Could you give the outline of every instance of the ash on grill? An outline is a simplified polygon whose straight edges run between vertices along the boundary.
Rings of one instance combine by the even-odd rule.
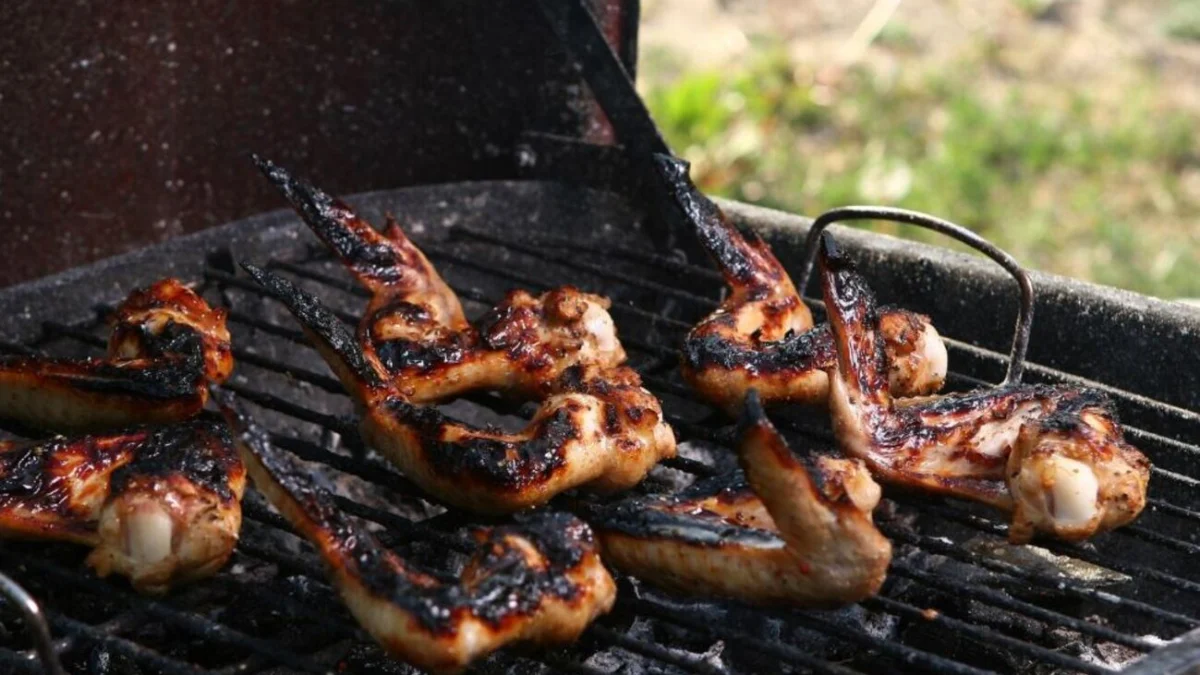
[[[1101,672],[1200,625],[1195,599],[1200,583],[1187,562],[1197,550],[1183,535],[1196,521],[1197,494],[1172,484],[1188,480],[1156,474],[1153,495],[1162,497],[1133,528],[1099,536],[1091,545],[1046,542],[1036,564],[1003,544],[1004,528],[991,514],[970,505],[892,492],[876,519],[898,552],[881,596],[838,612],[759,611],[732,603],[681,599],[624,579],[614,613],[594,625],[576,646],[549,652],[501,652],[477,666],[481,672],[692,673],[751,672]],[[682,440],[681,457],[657,468],[638,491],[670,492],[732,465],[728,425],[692,398],[677,374],[677,345],[687,327],[712,309],[722,284],[712,271],[611,243],[612,230],[636,219],[613,198],[557,186],[501,184],[424,189],[376,196],[354,204],[372,220],[386,207],[425,229],[419,241],[475,315],[515,286],[538,290],[566,282],[612,297],[621,335],[650,388],[659,396]],[[363,635],[338,602],[310,550],[252,490],[246,497],[243,537],[231,565],[215,578],[151,603],[119,583],[94,580],[81,567],[81,552],[65,547],[2,543],[0,569],[13,575],[44,603],[67,666],[74,672],[360,672],[411,672],[388,659]],[[265,301],[251,281],[212,264],[204,270],[206,298],[229,306],[239,366],[231,384],[284,448],[304,459],[342,496],[340,507],[371,522],[389,546],[443,574],[458,570],[469,548],[462,529],[477,519],[425,503],[409,482],[358,441],[349,401],[277,303]],[[277,268],[354,321],[365,302],[341,267],[304,245],[289,249],[270,244]],[[99,351],[103,327],[95,319],[72,326],[50,324],[34,346],[58,353]],[[522,424],[530,411],[487,394],[459,401],[446,409],[462,419],[506,425]],[[827,450],[833,444],[823,415],[797,412],[775,418],[795,449]],[[0,668],[31,670],[29,644],[18,623],[5,617],[0,642]],[[1002,355],[967,358],[952,344],[951,363],[975,364],[952,380],[961,388],[997,371]],[[1155,462],[1189,450],[1138,431]],[[558,222],[574,222],[594,233],[569,247],[551,233]],[[470,211],[447,213],[446,203],[473,203]],[[1117,397],[1124,410],[1139,411],[1137,398]],[[548,231],[517,231],[529,223],[544,223]]]

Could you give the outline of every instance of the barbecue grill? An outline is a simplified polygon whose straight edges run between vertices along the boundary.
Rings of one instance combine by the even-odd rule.
[[[1188,673],[1200,668],[1200,431],[1200,350],[1190,349],[1200,331],[1200,316],[1187,307],[1035,273],[1037,299],[1026,381],[1088,383],[1113,396],[1130,440],[1154,462],[1149,506],[1136,523],[1083,544],[1042,541],[1035,547],[1007,547],[1003,520],[977,505],[890,490],[875,520],[897,548],[888,579],[880,596],[839,611],[762,610],[730,602],[674,596],[622,578],[616,607],[571,647],[534,653],[508,649],[473,666],[478,672],[661,673],[1083,672]],[[605,112],[622,148],[531,133],[511,147],[523,180],[456,182],[361,194],[348,200],[374,223],[394,212],[475,316],[515,287],[540,290],[568,283],[608,296],[631,363],[658,397],[682,442],[681,457],[664,463],[638,490],[667,492],[727,466],[730,425],[692,397],[678,376],[678,347],[686,330],[715,306],[723,287],[718,273],[692,252],[670,213],[654,200],[653,180],[639,181],[642,153],[660,143],[599,29],[581,3],[546,1],[546,8]],[[289,211],[274,211],[0,292],[0,305],[11,318],[0,348],[4,353],[98,354],[103,346],[103,316],[130,288],[170,273],[198,283],[206,298],[229,309],[238,370],[229,383],[270,431],[276,444],[308,462],[337,489],[341,508],[374,524],[387,544],[434,570],[454,571],[471,547],[461,527],[479,519],[429,503],[411,483],[359,441],[349,400],[283,309],[237,271],[236,260],[265,260],[355,323],[367,297]],[[138,596],[124,582],[95,580],[76,547],[1,542],[0,567],[40,602],[56,651],[69,673],[413,672],[383,655],[336,600],[314,553],[254,491],[247,492],[242,538],[230,564],[216,577],[156,600]],[[951,390],[1002,380],[1018,300],[1007,273],[980,258],[834,226],[883,300],[928,313],[949,343]],[[794,274],[802,267],[807,219],[732,202],[720,203],[737,224],[760,231]],[[35,640],[26,636],[25,619],[8,609],[0,613],[0,672],[39,672]],[[797,451],[827,451],[834,445],[824,415],[787,410],[772,417]],[[474,395],[446,407],[452,416],[504,426],[531,412],[492,395]],[[588,498],[564,495],[553,506],[586,514]],[[805,296],[818,316],[823,312],[811,286]]]

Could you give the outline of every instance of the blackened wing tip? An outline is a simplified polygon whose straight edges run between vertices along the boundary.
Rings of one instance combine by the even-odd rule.
[[[240,435],[247,429],[247,417],[236,395],[231,391],[220,387],[210,386],[210,394],[231,431],[236,435]]]
[[[765,427],[770,428],[771,424],[766,414],[757,389],[751,388],[747,393],[743,406],[743,410],[738,422],[736,435],[740,439],[753,429]]]
[[[819,246],[819,258],[822,268],[832,271],[845,269],[852,271],[854,267],[843,248],[830,233],[825,232],[820,235]]]
[[[276,296],[282,289],[286,289],[290,284],[280,277],[270,272],[261,266],[244,260],[240,265],[256,283]]]
[[[820,235],[820,250],[823,256],[839,256],[841,252],[839,246],[836,241],[828,232],[825,232]]]
[[[265,273],[265,269],[261,266],[255,263],[247,261],[242,261],[238,263],[243,269],[256,278]]]
[[[664,177],[672,180],[676,180],[689,176],[690,164],[686,161],[667,154],[659,153],[653,153],[653,159],[659,173]]]
[[[278,186],[282,186],[292,181],[292,177],[288,171],[274,162],[256,153],[252,153],[250,157],[262,174]]]
[[[258,265],[242,261],[241,265],[253,280],[272,297],[281,301],[296,313],[297,309],[308,299],[306,294],[286,279]]]
[[[766,415],[762,404],[760,395],[756,388],[750,388],[747,393],[744,405],[743,413],[743,417],[747,418],[756,423],[766,419]]]
[[[222,411],[235,409],[236,405],[236,397],[232,392],[222,388],[209,386],[210,395]]]
[[[256,153],[251,153],[250,157],[252,161],[262,174],[274,183],[278,184],[281,174],[286,178],[287,172],[272,161]]]

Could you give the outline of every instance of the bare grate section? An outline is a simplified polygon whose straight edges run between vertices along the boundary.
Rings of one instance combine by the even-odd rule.
[[[966,503],[893,493],[876,517],[897,553],[882,595],[856,606],[833,612],[753,609],[734,603],[672,597],[632,580],[623,579],[615,612],[594,624],[577,646],[548,652],[498,654],[473,667],[476,672],[555,673],[915,672],[978,673],[1108,672],[1200,625],[1200,571],[1195,566],[1200,508],[1199,449],[1180,439],[1200,437],[1200,415],[1108,387],[1128,425],[1130,439],[1155,461],[1151,504],[1137,524],[1080,545],[1044,541],[1037,550],[1002,547],[1005,525],[992,514]],[[413,672],[385,658],[336,601],[311,547],[296,537],[256,492],[248,492],[243,534],[232,564],[213,579],[159,600],[142,599],[121,583],[98,581],[80,568],[84,553],[74,547],[0,543],[0,565],[44,603],[61,653],[70,671],[102,673]],[[682,457],[665,463],[638,490],[672,490],[725,467],[730,426],[691,397],[676,373],[676,350],[686,329],[713,307],[720,293],[720,278],[711,270],[630,248],[584,249],[565,239],[512,240],[487,232],[458,227],[444,240],[419,242],[475,315],[516,287],[539,290],[567,283],[608,295],[632,364],[659,397],[682,442]],[[251,402],[277,444],[307,461],[338,488],[341,508],[375,525],[386,545],[444,574],[461,565],[472,545],[461,528],[474,518],[424,502],[411,483],[361,444],[348,399],[282,309],[232,270],[210,265],[202,285],[208,298],[229,307],[239,370],[228,386]],[[272,264],[330,303],[348,321],[355,321],[366,296],[323,251]],[[78,325],[46,324],[40,340],[28,345],[0,344],[0,352],[97,353],[103,344],[102,307],[94,321]],[[952,387],[965,388],[1001,378],[1003,355],[951,341]],[[532,409],[481,393],[447,406],[450,415],[511,424]],[[828,422],[819,415],[791,413],[775,417],[796,450],[830,450]],[[0,671],[37,671],[18,621],[0,613]],[[1072,375],[1030,365],[1030,380],[1076,382]],[[586,513],[588,502],[564,496],[555,506]]]

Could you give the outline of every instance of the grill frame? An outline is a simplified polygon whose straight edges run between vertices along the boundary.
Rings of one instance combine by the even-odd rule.
[[[368,217],[376,222],[385,208],[404,215],[407,224],[420,223],[427,229],[416,237],[452,281],[463,274],[482,275],[488,265],[465,254],[479,248],[497,246],[488,240],[499,236],[509,244],[502,256],[514,261],[538,251],[549,267],[571,258],[579,272],[570,280],[603,293],[621,284],[589,285],[586,279],[603,274],[620,278],[628,275],[619,265],[604,268],[586,264],[586,257],[539,246],[537,242],[562,236],[561,222],[583,222],[594,241],[602,241],[632,224],[644,228],[644,219],[616,196],[547,182],[453,184],[370,194],[350,199]],[[0,292],[0,309],[28,308],[30,313],[14,333],[5,336],[9,342],[34,342],[56,335],[83,346],[98,346],[97,332],[84,326],[95,323],[95,294],[83,289],[100,289],[105,302],[116,302],[133,286],[166,274],[175,274],[241,293],[254,287],[246,278],[232,274],[230,250],[237,250],[239,259],[283,260],[307,256],[317,245],[290,213],[281,210],[21,287]],[[954,543],[947,544],[928,534],[908,530],[896,521],[887,521],[883,530],[901,545],[918,543],[924,548],[979,563],[1004,578],[1014,577],[1004,589],[980,588],[901,558],[892,568],[893,583],[934,586],[943,582],[983,605],[1037,613],[1037,604],[1008,591],[1023,584],[1045,587],[1051,581],[1038,574],[975,554]],[[299,669],[304,663],[269,642],[231,632],[200,614],[176,611],[181,602],[186,608],[190,591],[151,604],[132,598],[122,584],[94,581],[86,571],[59,566],[38,571],[68,585],[79,585],[89,593],[109,595],[134,604],[138,614],[170,623],[184,633],[248,651],[252,669],[274,661]],[[308,390],[320,392],[340,389],[299,336],[295,325],[276,320],[272,334],[284,337],[287,351],[303,365],[288,368],[289,376],[308,387],[265,396],[249,385],[234,383],[234,389],[257,404],[299,416],[336,430],[345,438],[353,437],[353,424],[338,412],[304,406]],[[879,269],[875,257],[901,267],[906,259],[921,261],[909,273],[922,274],[937,268],[926,261],[939,260],[986,275],[990,264],[969,257],[840,228],[836,234],[862,261],[878,287],[880,276],[905,274],[900,270]],[[916,649],[883,640],[840,624],[822,625],[810,612],[776,612],[769,614],[827,637],[879,653],[866,663],[883,663],[903,669],[933,668],[945,672],[976,672],[958,667],[926,649]],[[677,337],[689,322],[678,319],[649,319],[645,310],[621,309],[614,310],[624,341],[636,351],[651,351],[638,360],[643,368],[650,363],[660,372],[648,378],[649,387],[674,399],[687,394],[679,382],[670,380],[675,369],[673,345],[646,339],[646,333],[629,330],[633,320],[669,327]],[[617,646],[661,666],[692,672],[714,672],[713,665],[683,653],[670,651],[665,645],[625,633],[608,621],[590,631],[583,644]],[[802,258],[794,251],[804,237],[803,220],[736,204],[722,203],[734,218],[763,230],[784,260],[798,266]],[[285,447],[304,458],[321,460],[335,467],[374,478],[403,494],[415,489],[390,469],[361,455],[350,442],[350,455],[333,454],[312,440],[289,441]],[[363,304],[362,295],[326,256],[317,255],[317,270],[308,264],[279,264],[281,270],[308,283],[318,283],[322,297],[341,296],[338,305],[348,320]],[[306,563],[274,554],[257,539],[281,522],[254,496],[247,502],[248,525],[238,555],[272,560],[286,569],[320,577],[310,558]],[[440,523],[455,525],[467,520],[454,512],[430,524],[413,524],[343,499],[341,505],[357,515],[367,515],[386,524],[388,537],[421,536],[459,551],[467,544],[461,538],[441,532]],[[48,603],[56,636],[66,632],[74,642],[107,641],[113,651],[154,664],[156,656],[106,635],[103,622],[99,629],[63,616],[60,608]],[[751,633],[731,634],[721,627],[726,643],[745,642],[784,662],[812,668],[818,672],[839,672],[838,664],[813,661],[795,644],[762,640]],[[668,623],[687,626],[688,617],[655,592],[636,592],[626,584],[621,593],[622,618],[632,614],[666,617]],[[996,535],[1003,527],[961,504],[907,499],[901,509],[938,515]],[[501,267],[487,291],[463,290],[465,299],[494,301],[508,287],[528,286],[529,266],[515,264]],[[680,305],[692,304],[693,314],[714,297],[672,286],[650,277],[637,277],[622,283],[642,285],[642,293],[655,293]],[[1151,569],[1123,560],[1123,570],[1143,576],[1142,584],[1155,583],[1184,594],[1200,593],[1200,579]],[[1172,529],[1164,533],[1143,528],[1145,532],[1107,535],[1168,544],[1168,551],[1194,553],[1196,545]],[[1183,630],[1200,626],[1200,615],[1124,602],[1124,609],[1155,616]],[[30,577],[18,567],[41,564],[29,553],[38,547],[3,545],[5,568],[20,581]],[[909,601],[886,597],[865,603],[868,608],[890,612],[918,622],[921,608]],[[332,631],[355,635],[345,616],[329,618],[298,600],[299,606],[291,609],[312,620],[324,619]],[[940,615],[932,623],[1006,643],[989,627],[962,624],[952,615]],[[689,279],[707,281],[709,294],[720,286],[714,272],[679,262],[672,263],[645,253],[665,266],[688,271]],[[982,365],[976,374],[1002,373],[1005,357],[997,351],[974,350]],[[239,344],[240,371],[253,370],[278,359],[279,353],[250,354]],[[809,420],[787,418],[780,422],[789,436],[822,434]],[[697,420],[676,425],[685,437],[701,435],[720,441],[723,436]],[[556,652],[548,657],[551,669],[596,673]],[[1107,601],[1106,591],[1073,586],[1065,592],[1083,601]],[[263,325],[263,319],[235,303],[234,325]],[[1049,548],[1103,561],[1105,555],[1058,543]],[[507,653],[485,664],[484,669],[518,667]],[[1178,518],[1192,523],[1200,516],[1189,501]],[[241,588],[248,584],[224,575],[213,584]],[[1160,500],[1166,480],[1156,475],[1151,495]],[[980,280],[949,270],[966,288]],[[703,470],[696,462],[680,461],[672,464],[685,469]],[[1146,649],[1149,645],[1131,636],[1117,638]],[[694,621],[689,630],[713,631],[712,626]],[[1045,369],[1031,363],[1030,376],[1045,375]],[[1128,398],[1123,407],[1144,408],[1135,398]],[[1011,326],[1011,317],[998,312],[1002,325]],[[1008,334],[993,336],[1003,350]],[[497,236],[497,223],[508,223],[508,230]],[[952,363],[964,350],[952,346]],[[1071,659],[1058,658],[1059,665],[1075,664]],[[1200,661],[1198,649],[1186,658]],[[1194,463],[1188,473],[1200,474]],[[755,615],[738,609],[740,617]],[[946,330],[935,313],[935,324]],[[488,397],[473,397],[494,405]],[[1083,627],[1099,634],[1107,631]],[[333,602],[326,591],[324,602]]]

